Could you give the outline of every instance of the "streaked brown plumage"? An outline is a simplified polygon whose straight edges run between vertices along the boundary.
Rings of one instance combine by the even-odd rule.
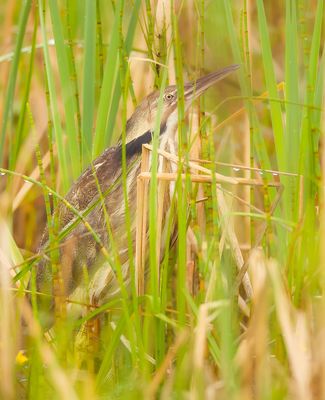
[[[115,276],[108,262],[101,253],[98,245],[86,228],[80,221],[64,239],[60,249],[60,262],[63,282],[64,294],[67,298],[87,303],[101,304],[119,292],[119,286]],[[117,181],[121,178],[122,169],[121,162],[123,148],[119,145],[106,149],[84,172],[74,184],[66,196],[66,200],[80,212],[90,207],[99,198],[98,183],[102,193],[107,192],[109,188],[113,187],[105,198],[105,205],[109,218],[113,234],[118,247],[119,258],[122,266],[125,281],[129,281],[128,262],[128,250],[127,232],[125,224],[125,208],[122,183]],[[128,168],[127,183],[133,245],[135,240],[136,190],[136,178],[139,172],[142,145],[151,142],[158,108],[159,90],[147,96],[136,109],[127,123],[126,130],[126,160]],[[174,140],[174,134],[177,127],[177,86],[170,86],[165,89],[160,130],[160,146],[166,146],[167,139]],[[221,69],[184,86],[185,107],[186,111],[192,102],[213,84],[238,68],[237,64]],[[110,252],[111,248],[103,207],[99,204],[87,215],[86,219]],[[52,270],[49,262],[44,257],[37,266],[36,279],[37,292],[52,293]],[[75,215],[61,202],[56,211],[60,230],[65,228],[75,220]],[[52,297],[40,296],[40,309],[44,311],[43,319],[48,320],[52,313],[53,305]],[[41,242],[40,251],[44,250],[48,243],[48,235],[46,231]],[[90,283],[86,284],[84,280],[84,267],[88,272]]]

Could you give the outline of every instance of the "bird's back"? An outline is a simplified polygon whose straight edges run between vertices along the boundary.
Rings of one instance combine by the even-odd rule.
[[[80,213],[85,213],[85,221],[91,226],[110,255],[112,247],[109,238],[109,228],[112,233],[121,265],[125,264],[127,256],[127,232],[125,224],[125,208],[122,179],[122,148],[120,145],[105,150],[83,173],[72,186],[65,198],[68,203]],[[55,211],[59,232],[73,228],[60,242],[59,261],[63,287],[65,296],[83,302],[87,302],[86,293],[86,280],[90,280],[90,294],[93,285],[93,297],[101,297],[104,289],[109,289],[110,281],[115,281],[113,269],[114,265],[108,265],[101,252],[101,247],[85,225],[67,205],[61,202]],[[141,146],[134,143],[127,148],[127,186],[129,199],[134,199],[136,195],[136,177],[139,171],[140,163]],[[43,257],[36,267],[36,283],[37,291],[49,295],[53,294],[52,267],[47,257]],[[47,313],[53,308],[53,298],[46,296],[40,299],[41,308]],[[49,245],[49,238],[47,228],[43,236],[40,247],[40,253],[45,252]],[[99,282],[91,282],[101,268],[108,273],[106,277],[101,276],[97,277],[105,287],[99,289]],[[135,201],[129,201],[130,212],[135,214]],[[91,299],[96,302],[100,299]],[[131,226],[132,231],[136,228]]]

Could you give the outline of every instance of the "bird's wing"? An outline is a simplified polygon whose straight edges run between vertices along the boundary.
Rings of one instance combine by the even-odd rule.
[[[83,173],[72,186],[65,198],[69,204],[80,212],[86,210],[94,201],[100,197],[100,192],[104,196],[110,187],[114,188],[114,184],[119,179],[121,171],[119,156],[119,150],[116,146],[111,148],[107,149],[97,158],[91,164]],[[64,204],[62,202],[58,208],[58,215],[61,229],[69,223],[76,217],[75,213]]]
[[[76,219],[78,219],[77,214],[72,210],[74,209],[81,213],[85,211],[93,203],[100,197],[99,187],[102,194],[105,196],[106,192],[111,191],[108,189],[114,190],[114,186],[120,178],[120,150],[116,147],[112,147],[107,149],[91,163],[74,183],[65,197],[66,202],[70,205],[60,202],[55,210],[55,214],[57,217],[59,229],[61,231],[72,222]],[[42,250],[47,243],[48,239],[48,231],[46,227],[40,245],[40,250]]]
[[[111,147],[103,152],[82,174],[72,186],[65,198],[68,204],[80,213],[82,213],[100,198],[99,189],[103,195],[112,187],[114,192],[114,183],[118,180],[121,173],[120,162],[120,150],[116,147]],[[76,264],[82,264],[89,255],[90,262],[94,261],[96,250],[96,244],[88,230],[73,210],[62,201],[55,211],[57,218],[59,229],[61,233],[71,224],[77,221],[73,229],[64,236],[59,244],[60,248],[60,262],[62,266],[63,278],[67,284],[66,290],[67,294],[71,291],[74,286],[73,272]],[[38,292],[51,292],[52,282],[52,270],[47,257],[43,257],[38,264],[36,275]],[[98,231],[100,220],[97,207],[97,213],[93,211],[87,216],[87,221],[93,220],[94,230]],[[47,251],[49,247],[48,238],[48,229],[46,229],[43,235],[39,251],[43,253]],[[80,268],[76,268],[76,273],[80,273]]]

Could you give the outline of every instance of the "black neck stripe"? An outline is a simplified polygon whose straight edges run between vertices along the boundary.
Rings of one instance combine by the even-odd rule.
[[[152,139],[152,133],[151,131],[147,131],[142,135],[135,139],[134,139],[126,144],[126,158],[130,158],[136,155],[141,153],[142,149],[142,145],[151,143]],[[122,152],[122,148],[121,146],[121,150]]]
[[[129,142],[126,145],[126,157],[127,159],[140,154],[142,150],[142,145],[151,143],[152,141],[152,137],[153,133],[149,130],[145,132],[145,133]],[[166,130],[166,125],[165,123],[161,125],[160,134],[161,136]],[[122,156],[122,144],[118,144],[118,153],[121,158]]]

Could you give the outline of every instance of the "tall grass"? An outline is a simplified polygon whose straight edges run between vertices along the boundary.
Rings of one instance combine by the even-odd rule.
[[[202,1],[126,0],[30,1],[4,2],[0,7],[0,20],[9,30],[0,35],[1,106],[0,168],[0,362],[3,378],[0,387],[1,398],[120,398],[325,399],[324,302],[324,95],[324,0],[248,1]],[[137,219],[130,211],[126,187],[128,169],[125,152],[127,118],[144,96],[157,87],[161,94],[166,85],[176,84],[179,96],[176,162],[165,159],[164,168],[175,175],[171,183],[158,170],[162,157],[158,150],[159,114],[153,136],[150,180],[143,176],[138,179]],[[62,296],[62,273],[58,255],[59,244],[79,223],[85,225],[114,269],[122,294],[100,306],[85,304],[80,320],[69,319],[69,304]],[[65,193],[87,165],[106,148],[119,140],[123,143],[121,176],[105,194],[99,190],[99,199],[83,213],[65,201]],[[116,234],[112,231],[109,211],[103,210],[111,245],[108,249],[87,221],[87,216],[117,186],[122,185],[126,206],[125,229],[128,234],[128,254],[131,276],[129,288],[125,285]],[[41,257],[50,259],[55,287],[55,324],[52,332],[42,332],[36,295],[47,301],[49,295],[36,293],[35,285],[26,286]],[[184,82],[234,62],[242,65],[237,75],[231,76],[212,89],[184,115]],[[75,222],[60,232],[54,208],[62,201],[75,216]],[[133,248],[132,224],[140,222],[148,227],[149,237],[144,233]],[[143,284],[138,262],[145,251],[150,269]],[[36,252],[44,226],[49,230],[49,243],[42,253]],[[171,203],[165,218],[162,212],[163,198]],[[31,308],[27,298],[28,289],[31,293]],[[173,243],[161,248],[160,243]],[[90,279],[85,269],[84,280]]]

